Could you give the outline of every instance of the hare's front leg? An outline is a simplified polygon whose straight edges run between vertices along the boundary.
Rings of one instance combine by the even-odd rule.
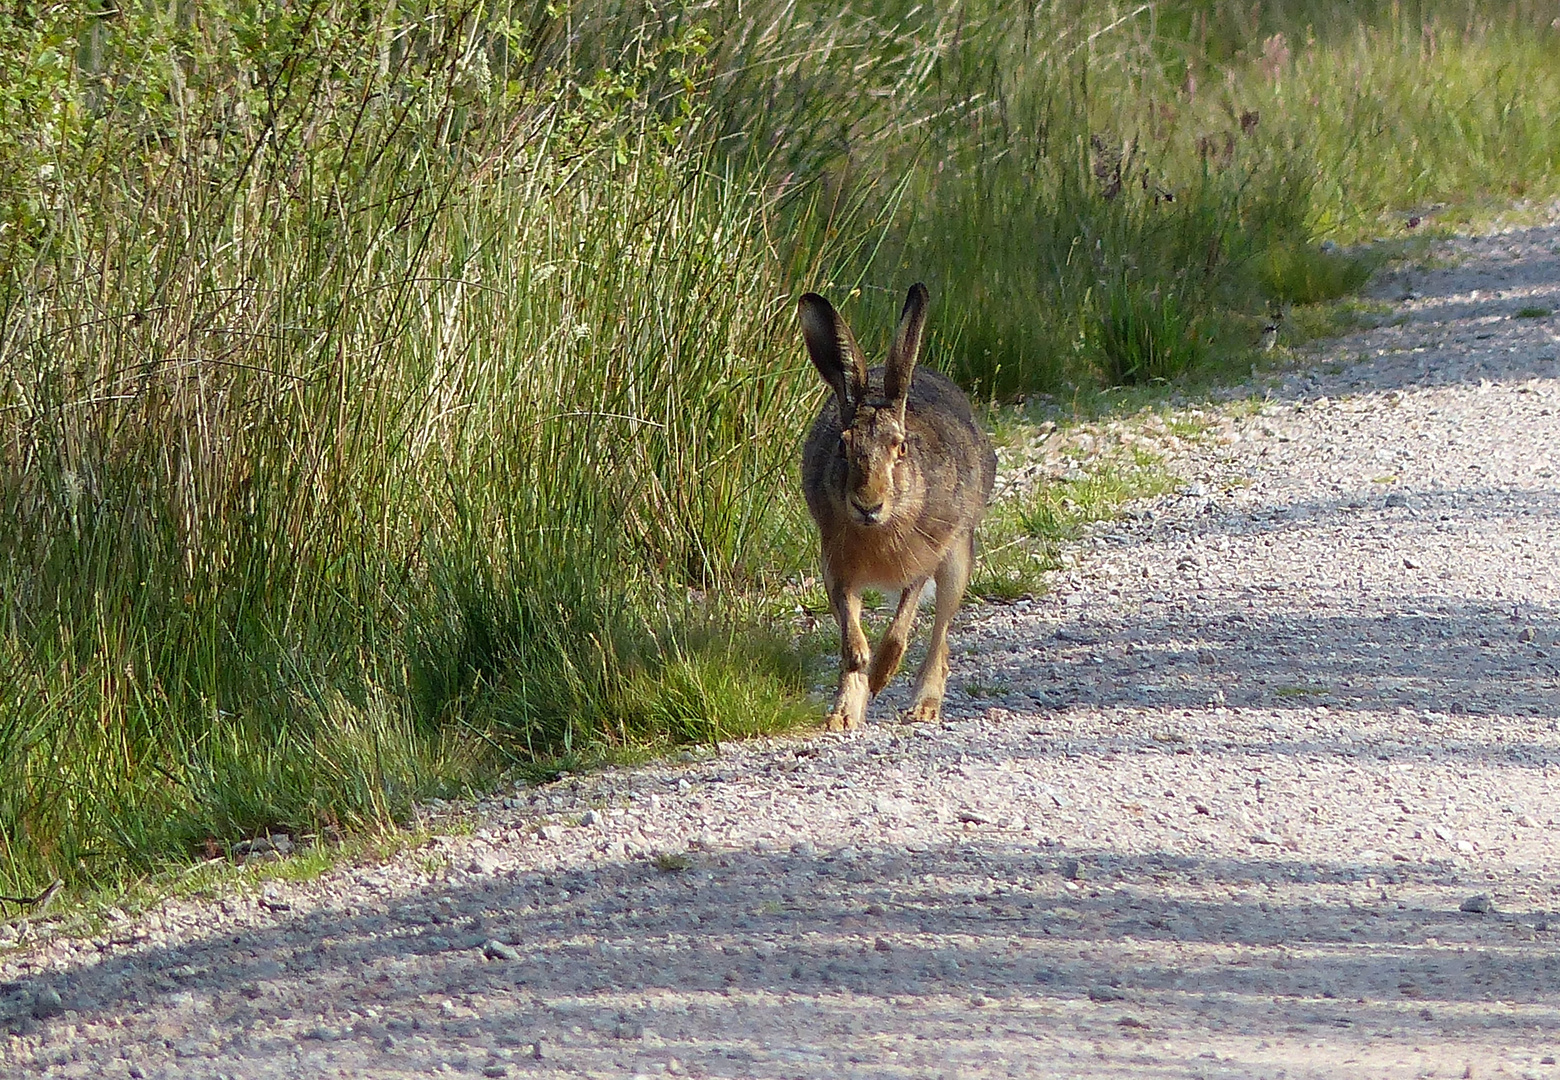
[[[916,676],[913,699],[914,703],[904,716],[910,722],[931,722],[939,719],[949,667],[948,628],[962,601],[974,563],[974,541],[972,532],[956,543],[936,570],[936,616],[926,657]]]
[[[868,674],[869,693],[875,697],[891,681],[899,666],[906,648],[908,637],[920,599],[928,579],[922,577],[903,590],[896,613],[873,654]]]
[[[859,623],[862,607],[859,591],[826,578],[830,601],[841,631],[841,667],[839,691],[833,708],[826,718],[826,730],[849,730],[862,725],[869,696],[867,670],[870,657],[867,639]]]

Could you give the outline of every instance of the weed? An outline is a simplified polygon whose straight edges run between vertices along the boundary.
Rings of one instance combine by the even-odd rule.
[[[657,870],[663,873],[682,873],[692,868],[693,863],[686,855],[675,853],[663,852],[657,854],[653,860],[653,864]]]
[[[990,682],[984,682],[972,679],[965,682],[962,688],[967,696],[977,699],[986,699],[999,698],[1011,693],[1012,687],[1008,684],[1000,681]]]
[[[1554,313],[1553,309],[1537,306],[1524,306],[1515,312],[1515,317],[1526,319],[1541,319],[1550,317]]]

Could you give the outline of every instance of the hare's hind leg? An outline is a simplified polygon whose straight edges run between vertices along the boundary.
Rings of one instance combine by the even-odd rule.
[[[920,599],[928,579],[922,578],[903,590],[896,613],[873,654],[868,674],[868,686],[870,694],[875,697],[891,681],[901,662]]]
[[[936,570],[936,615],[926,657],[916,676],[913,703],[904,718],[912,722],[931,722],[939,719],[949,669],[948,628],[962,601],[972,570],[974,558],[974,541],[972,532],[956,543]]]
[[[839,689],[835,704],[826,718],[826,730],[849,730],[860,726],[864,721],[866,706],[869,698],[867,669],[869,661],[869,645],[860,623],[862,606],[859,592],[836,581],[826,568],[825,583],[841,635],[841,665]]]

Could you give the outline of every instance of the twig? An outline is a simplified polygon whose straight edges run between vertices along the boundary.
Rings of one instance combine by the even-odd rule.
[[[41,914],[63,886],[63,881],[57,878],[38,895],[31,897],[14,897],[0,895],[0,903],[7,903],[17,906],[19,910],[34,909]]]

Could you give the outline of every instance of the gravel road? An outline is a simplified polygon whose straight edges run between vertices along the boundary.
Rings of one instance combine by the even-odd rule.
[[[910,728],[892,722],[904,680],[873,708],[865,732],[730,745],[717,755],[565,780],[480,805],[475,831],[372,865],[206,903],[176,901],[79,942],[12,927],[1,934],[0,1073],[7,1077],[1006,1077],[1560,1076],[1560,589],[1554,570],[1560,546],[1560,318],[1519,310],[1560,308],[1560,227],[1448,243],[1448,266],[1382,282],[1398,323],[1330,343],[1260,405],[1221,405],[1207,434],[1172,463],[1186,484],[1086,539],[1044,599],[961,615],[945,724]]]

